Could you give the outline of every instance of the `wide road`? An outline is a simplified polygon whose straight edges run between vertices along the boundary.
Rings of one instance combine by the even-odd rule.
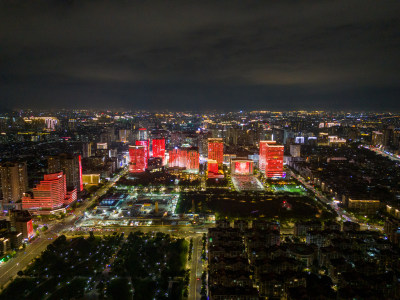
[[[193,300],[197,300],[201,298],[201,286],[202,284],[201,277],[203,270],[201,255],[202,247],[202,235],[193,238],[193,247],[192,258],[190,268],[189,295],[188,299]]]
[[[368,145],[361,145],[361,147],[362,147],[369,150],[374,152],[378,154],[379,155],[386,157],[394,161],[399,162],[400,162],[400,157],[398,155],[392,154],[388,154],[386,153],[382,150],[378,148],[373,147]]]
[[[125,168],[114,177],[101,188],[89,199],[85,201],[83,205],[76,209],[74,214],[61,221],[56,221],[48,225],[49,229],[34,240],[31,244],[27,245],[25,251],[18,252],[16,256],[0,266],[0,290],[10,279],[17,275],[18,271],[24,269],[32,260],[43,252],[46,248],[59,234],[62,231],[66,228],[73,226],[75,222],[91,204],[108,191],[115,183],[122,176],[128,171]]]

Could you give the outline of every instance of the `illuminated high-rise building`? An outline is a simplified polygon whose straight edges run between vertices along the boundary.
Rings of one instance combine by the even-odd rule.
[[[182,168],[186,168],[187,166],[187,159],[188,153],[187,149],[179,149],[179,167]]]
[[[3,196],[3,203],[12,203],[16,202],[20,200],[24,192],[26,192],[28,188],[28,184],[27,167],[25,162],[19,163],[14,163],[8,162],[0,165],[1,184]]]
[[[149,140],[136,140],[135,145],[137,146],[141,146],[145,147],[146,159],[146,163],[149,157],[150,157],[149,152]]]
[[[199,151],[196,149],[189,149],[187,153],[187,157],[186,168],[191,171],[198,172],[199,170]]]
[[[223,142],[222,138],[209,138],[208,141],[208,159],[215,160],[216,160],[219,165],[221,165],[223,162]]]
[[[131,131],[126,129],[120,129],[118,133],[119,137],[119,141],[125,143],[129,142],[129,140],[131,136]]]
[[[163,138],[159,138],[161,139],[153,139],[152,141],[152,145],[153,157],[158,157],[162,159],[163,161],[165,158],[165,139]]]
[[[65,174],[66,180],[67,188],[71,190],[75,188],[79,191],[83,190],[82,178],[81,173],[82,175],[81,156],[79,155],[70,155],[65,153],[56,156],[52,156],[48,157],[48,172],[49,174],[61,172],[61,171]]]
[[[372,145],[375,146],[379,146],[383,145],[384,139],[384,134],[381,132],[377,131],[373,131],[372,134]]]
[[[298,144],[294,145],[290,145],[290,153],[292,157],[300,157],[301,155],[301,145],[297,145]]]
[[[172,168],[175,167],[184,168],[186,169],[194,172],[199,170],[199,153],[197,149],[198,148],[185,148],[181,149],[177,148],[174,148],[173,150],[169,152],[169,155],[168,166]]]
[[[145,146],[129,146],[129,158],[130,156],[129,171],[131,173],[140,173],[145,172],[145,171],[147,167],[147,150]]]
[[[44,175],[44,179],[33,189],[33,195],[27,195],[22,198],[22,208],[31,210],[44,209],[56,209],[71,203],[77,199],[77,190],[67,191],[66,182],[66,177],[62,172],[57,173],[49,174]]]
[[[266,141],[260,141],[259,144],[259,168],[263,173],[265,170],[267,153],[267,144],[272,145],[276,144],[276,141],[268,140]]]
[[[148,133],[146,128],[140,128],[139,127],[138,132],[137,140],[141,140],[141,141],[149,139],[148,138]]]
[[[33,238],[34,234],[32,219],[32,215],[26,210],[11,210],[9,214],[12,227],[13,227],[17,230],[16,231],[21,233],[22,234],[22,238],[27,239]]]
[[[82,150],[82,154],[83,158],[87,158],[92,156],[92,143],[84,143],[83,146]]]
[[[267,178],[278,177],[283,177],[283,166],[284,146],[280,145],[276,145],[276,141],[260,141],[259,169],[264,173]]]
[[[171,167],[175,167],[186,168],[187,158],[187,150],[185,149],[175,148],[169,152],[169,157],[168,166]]]
[[[179,161],[180,149],[176,148],[175,148],[170,151],[169,152],[169,156],[168,165],[170,168],[173,167],[179,167]]]

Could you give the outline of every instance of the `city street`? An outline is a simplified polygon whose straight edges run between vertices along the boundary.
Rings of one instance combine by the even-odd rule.
[[[389,154],[379,148],[374,147],[367,145],[363,145],[360,147],[362,147],[369,150],[374,152],[378,154],[379,155],[381,155],[390,159],[397,162],[400,162],[400,156],[398,155],[393,154]]]
[[[202,245],[202,236],[200,235],[193,238],[193,250],[191,263],[190,267],[191,273],[190,271],[189,294],[188,299],[196,300],[201,298],[201,283],[202,285],[201,277],[203,270],[203,265],[201,257]]]

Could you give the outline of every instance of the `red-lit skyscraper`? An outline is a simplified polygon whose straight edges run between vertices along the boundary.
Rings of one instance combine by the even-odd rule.
[[[186,168],[191,171],[198,172],[199,170],[199,153],[198,151],[194,149],[190,149],[189,151],[188,149]]]
[[[275,177],[283,177],[283,164],[284,146],[280,145],[276,145],[276,141],[260,141],[259,169],[264,173],[266,177],[270,178]]]
[[[71,203],[77,199],[77,190],[67,191],[66,184],[66,177],[62,172],[57,173],[49,174],[44,175],[44,180],[39,183],[33,190],[33,197],[29,196],[24,196],[22,199],[22,208],[31,210],[32,209],[55,209]]]
[[[174,167],[185,168],[188,170],[194,171],[198,171],[199,169],[199,153],[196,149],[192,148],[187,149],[189,148],[184,149],[174,148],[173,150],[169,152],[169,157],[168,166],[172,168]]]
[[[165,139],[161,138],[162,139],[153,139],[152,141],[153,157],[160,157],[164,162],[165,156]]]
[[[82,174],[82,166],[81,155],[79,155],[79,191],[83,191],[83,187]]]
[[[173,167],[179,167],[179,160],[180,150],[181,149],[175,148],[170,151],[169,150],[169,154],[168,167],[172,168]]]
[[[270,145],[277,143],[274,141],[260,141],[259,144],[259,171],[260,169],[263,173],[265,171],[267,151],[267,144],[271,144]]]
[[[136,140],[135,144],[137,145],[135,146],[144,146],[146,150],[145,152],[146,156],[146,163],[147,165],[147,161],[149,157],[149,140]]]
[[[129,157],[130,155],[129,172],[132,173],[140,173],[145,172],[145,171],[147,167],[147,150],[145,146],[129,146]]]
[[[184,149],[175,148],[169,152],[169,157],[168,166],[171,167],[177,167],[184,168],[186,167],[187,159],[187,151],[188,150]]]
[[[208,159],[215,160],[216,160],[219,165],[221,165],[223,162],[223,142],[222,138],[209,138],[208,141]]]

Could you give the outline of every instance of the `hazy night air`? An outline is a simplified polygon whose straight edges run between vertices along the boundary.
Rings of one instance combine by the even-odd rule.
[[[234,1],[44,1],[0,0],[0,101],[3,108],[101,108],[194,110],[209,109],[296,109],[399,110],[400,52],[399,36],[400,28],[400,3],[396,1],[355,0],[351,1],[264,1],[260,2]]]

